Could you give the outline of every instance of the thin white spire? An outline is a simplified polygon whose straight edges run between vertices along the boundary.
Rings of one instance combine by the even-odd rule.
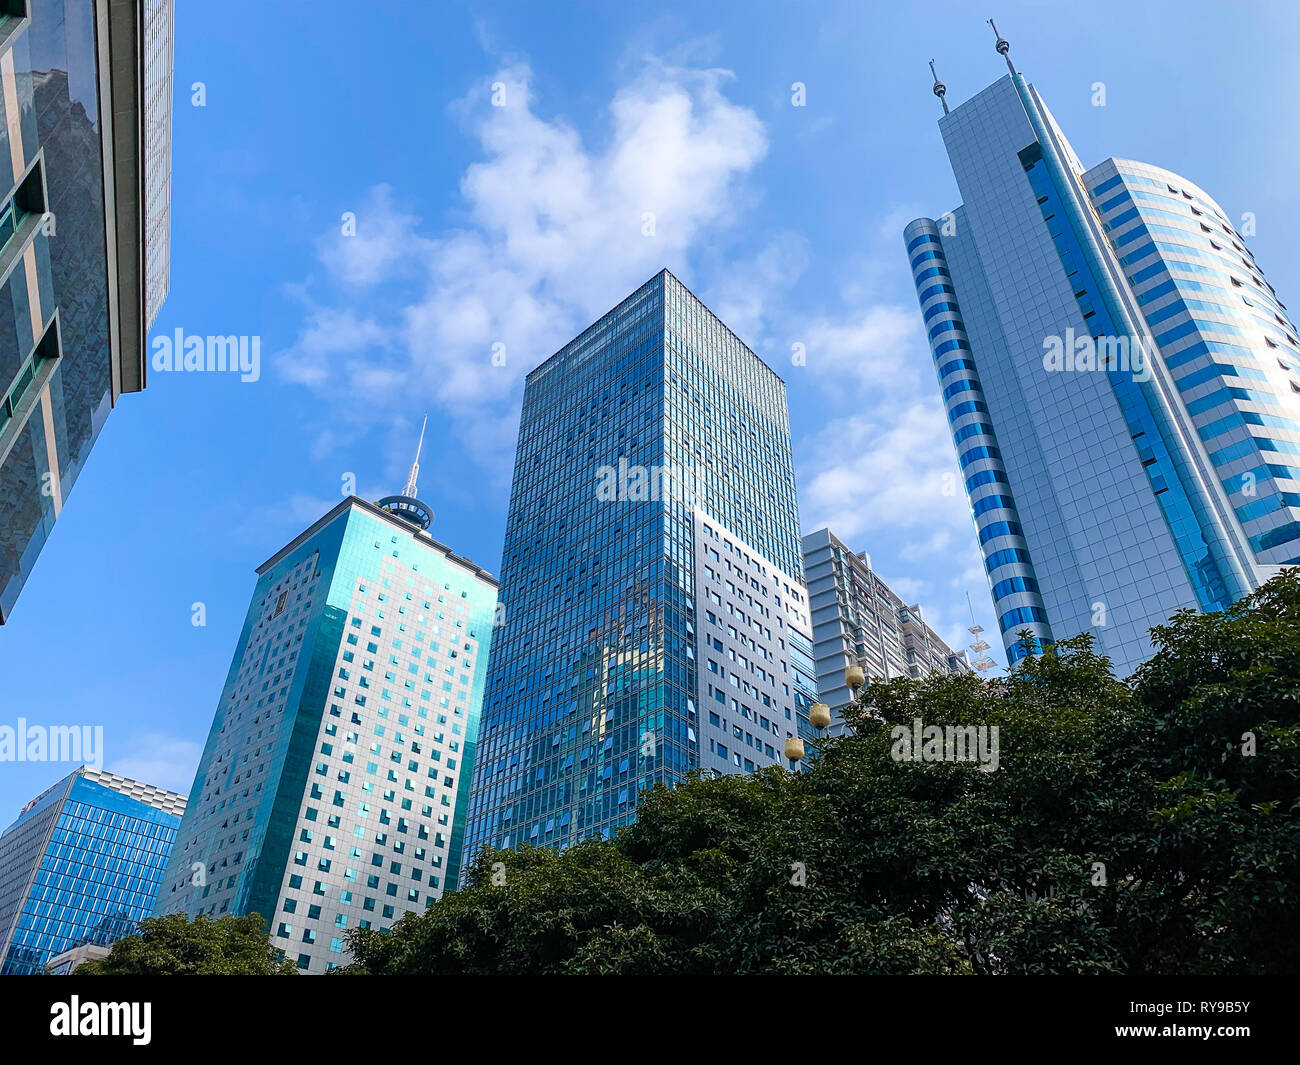
[[[409,498],[417,498],[417,481],[419,470],[419,459],[422,449],[423,438],[427,424],[427,414],[426,412],[422,425],[415,458],[411,466],[403,495]]]

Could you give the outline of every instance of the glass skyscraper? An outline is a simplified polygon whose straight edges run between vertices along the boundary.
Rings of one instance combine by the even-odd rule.
[[[467,836],[467,858],[481,846],[564,845],[632,822],[639,794],[658,781],[672,785],[693,769],[740,773],[785,761],[784,739],[808,733],[807,711],[816,696],[784,383],[670,273],[662,271],[527,375],[502,564],[502,612],[492,654]]]
[[[406,912],[422,910],[456,882],[496,600],[496,580],[428,535],[433,512],[416,497],[414,465],[405,493],[372,503],[349,496],[260,567],[258,579],[159,897],[157,911],[210,915],[259,913],[267,920],[272,944],[307,972],[319,973],[345,962],[343,934],[352,927],[387,928]]]
[[[907,252],[1008,655],[1017,658],[1017,631],[1027,629],[1046,641],[1089,631],[1120,672],[1128,672],[1152,652],[1147,631],[1181,607],[1215,611],[1300,557],[1300,357],[1295,327],[1226,212],[1202,189],[1178,175],[1144,163],[1111,158],[1085,171],[1035,88],[1014,71],[942,117],[939,124],[963,203],[938,219],[918,218],[904,230]]]
[[[0,625],[6,621],[110,411],[122,394],[144,389],[147,334],[168,289],[173,0],[30,0],[0,5],[0,327]]]
[[[40,973],[54,956],[84,944],[107,945],[135,932],[138,921],[152,912],[166,861],[186,804],[184,796],[106,772],[83,766],[29,803],[0,838],[0,975]]]

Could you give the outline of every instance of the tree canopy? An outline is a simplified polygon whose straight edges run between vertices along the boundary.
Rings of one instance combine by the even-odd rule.
[[[262,915],[253,913],[245,916],[223,916],[215,921],[201,914],[190,920],[184,913],[142,919],[138,933],[115,942],[108,957],[84,962],[76,968],[75,975],[283,975],[297,973],[296,964],[283,958],[269,943]]]
[[[1118,680],[1087,634],[1025,656],[1002,678],[944,675],[870,683],[846,712],[853,734],[819,742],[817,757],[799,774],[775,767],[746,776],[700,777],[642,794],[636,823],[609,841],[582,842],[566,850],[481,851],[468,865],[466,886],[386,930],[350,930],[351,973],[727,974],[731,973],[1240,974],[1300,972],[1300,576],[1290,570],[1223,613],[1182,612],[1152,633],[1156,653],[1129,680]],[[915,748],[897,737],[919,719],[925,725],[996,730],[996,769],[975,760],[902,758]]]

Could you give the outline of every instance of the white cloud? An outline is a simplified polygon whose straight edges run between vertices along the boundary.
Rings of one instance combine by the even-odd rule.
[[[909,603],[920,605],[926,621],[955,649],[970,642],[965,594],[969,591],[981,622],[990,624],[987,585],[968,504],[934,378],[919,316],[915,310],[874,296],[875,286],[848,286],[842,292],[846,309],[805,320],[799,328],[806,339],[809,382],[822,396],[821,404],[832,414],[816,434],[796,441],[801,513],[805,532],[827,526],[856,550],[866,550],[890,587]]]
[[[717,279],[703,294],[704,302],[741,340],[760,353],[771,344],[768,332],[772,325],[772,316],[789,303],[791,291],[810,264],[812,257],[811,244],[802,234],[790,231],[777,232],[750,260],[723,263],[713,272]],[[791,352],[788,344],[768,360],[780,373]]]
[[[195,741],[173,737],[157,732],[139,734],[125,745],[125,752],[122,756],[109,760],[106,769],[111,772],[182,794],[189,793],[202,751],[202,745]]]
[[[366,370],[368,364],[363,355],[392,347],[392,332],[353,308],[310,305],[295,347],[277,357],[278,370],[290,381],[323,391],[351,386]]]
[[[333,230],[317,242],[322,278],[301,287],[306,314],[298,339],[276,359],[283,375],[343,407],[343,419],[380,424],[395,414],[438,404],[452,418],[467,451],[504,473],[514,441],[513,402],[522,375],[663,266],[688,279],[691,252],[706,232],[714,237],[730,225],[745,202],[743,178],[767,152],[766,132],[755,114],[724,96],[728,71],[679,67],[648,59],[634,78],[611,98],[606,115],[607,135],[586,139],[570,122],[541,114],[526,65],[499,70],[452,107],[483,153],[462,175],[455,227],[426,234],[422,221],[389,186],[374,187],[356,211],[356,236]],[[493,106],[493,84],[503,93],[504,106]],[[504,366],[493,364],[493,351],[504,355]]]
[[[954,529],[947,527],[933,529],[929,535],[910,536],[898,554],[905,561],[924,561],[947,554],[954,541]]]
[[[390,278],[410,273],[431,249],[432,243],[418,234],[421,218],[400,208],[390,185],[382,184],[372,188],[360,210],[344,212],[336,229],[318,238],[316,247],[319,259],[337,281],[344,285],[368,287]]]
[[[239,541],[269,552],[283,545],[286,535],[291,536],[309,527],[326,514],[344,498],[343,481],[340,476],[338,495],[331,498],[299,492],[288,492],[284,497],[247,509],[243,519],[231,529],[231,534]],[[360,486],[356,493],[368,498],[376,498],[389,492],[367,492]]]
[[[390,450],[385,475],[397,476],[409,461],[408,419],[429,408],[503,495],[510,481],[522,375],[665,265],[690,285],[696,269],[705,276],[701,294],[723,321],[791,382],[791,392],[817,395],[824,423],[814,437],[794,425],[804,528],[828,526],[888,561],[941,616],[959,615],[970,574],[951,580],[952,558],[965,571],[978,562],[969,514],[907,277],[900,231],[917,211],[897,205],[866,230],[860,253],[832,267],[839,306],[810,313],[798,309],[795,288],[813,260],[813,248],[801,233],[777,230],[762,243],[735,225],[756,201],[747,179],[768,151],[767,132],[753,111],[727,97],[728,71],[677,61],[639,60],[602,114],[580,124],[546,111],[525,64],[506,65],[450,108],[478,148],[478,158],[460,175],[459,199],[442,224],[430,225],[392,187],[377,186],[358,202],[356,237],[332,230],[318,241],[319,270],[297,290],[305,312],[300,336],[280,358],[282,372],[327,403],[330,426],[315,437],[314,456],[342,448],[362,430],[385,425]],[[807,366],[795,369],[788,359],[793,343],[804,344]]]
[[[885,578],[887,584],[900,598],[910,605],[916,604],[922,595],[929,592],[929,582],[919,578],[906,576],[902,577],[896,576]]]
[[[811,319],[803,327],[802,339],[806,346],[808,374],[832,392],[842,390],[847,382],[853,381],[862,389],[887,389],[894,393],[918,394],[922,370],[928,369],[918,341],[918,317],[916,311],[889,304],[870,304],[842,318],[823,317]]]
[[[957,472],[943,414],[936,401],[929,403],[918,401],[895,407],[887,397],[868,411],[829,421],[815,439],[805,439],[800,445],[803,473],[800,478],[806,530],[828,526],[845,540],[877,529],[920,530],[922,535],[933,538],[941,529],[970,535],[969,509]]]

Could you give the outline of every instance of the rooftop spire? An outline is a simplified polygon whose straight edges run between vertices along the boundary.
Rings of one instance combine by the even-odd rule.
[[[411,466],[403,495],[412,499],[417,498],[417,481],[419,470],[419,459],[422,448],[422,443],[427,423],[427,414],[426,412],[422,425],[415,458]]]
[[[417,482],[419,471],[419,461],[428,417],[426,412],[422,425],[414,462],[411,466],[403,494],[384,497],[376,503],[380,508],[398,517],[422,530],[427,530],[432,523],[434,517],[432,509],[417,498]]]
[[[933,59],[930,59],[929,64],[934,80],[932,90],[935,96],[939,98],[945,115],[949,114],[949,108],[944,98],[946,93],[946,86],[938,79]]]
[[[996,38],[996,42],[995,47],[998,53],[1003,56],[1012,75],[1017,73],[1009,57],[1010,43],[998,33],[994,20],[990,18],[988,22],[992,28]]]

